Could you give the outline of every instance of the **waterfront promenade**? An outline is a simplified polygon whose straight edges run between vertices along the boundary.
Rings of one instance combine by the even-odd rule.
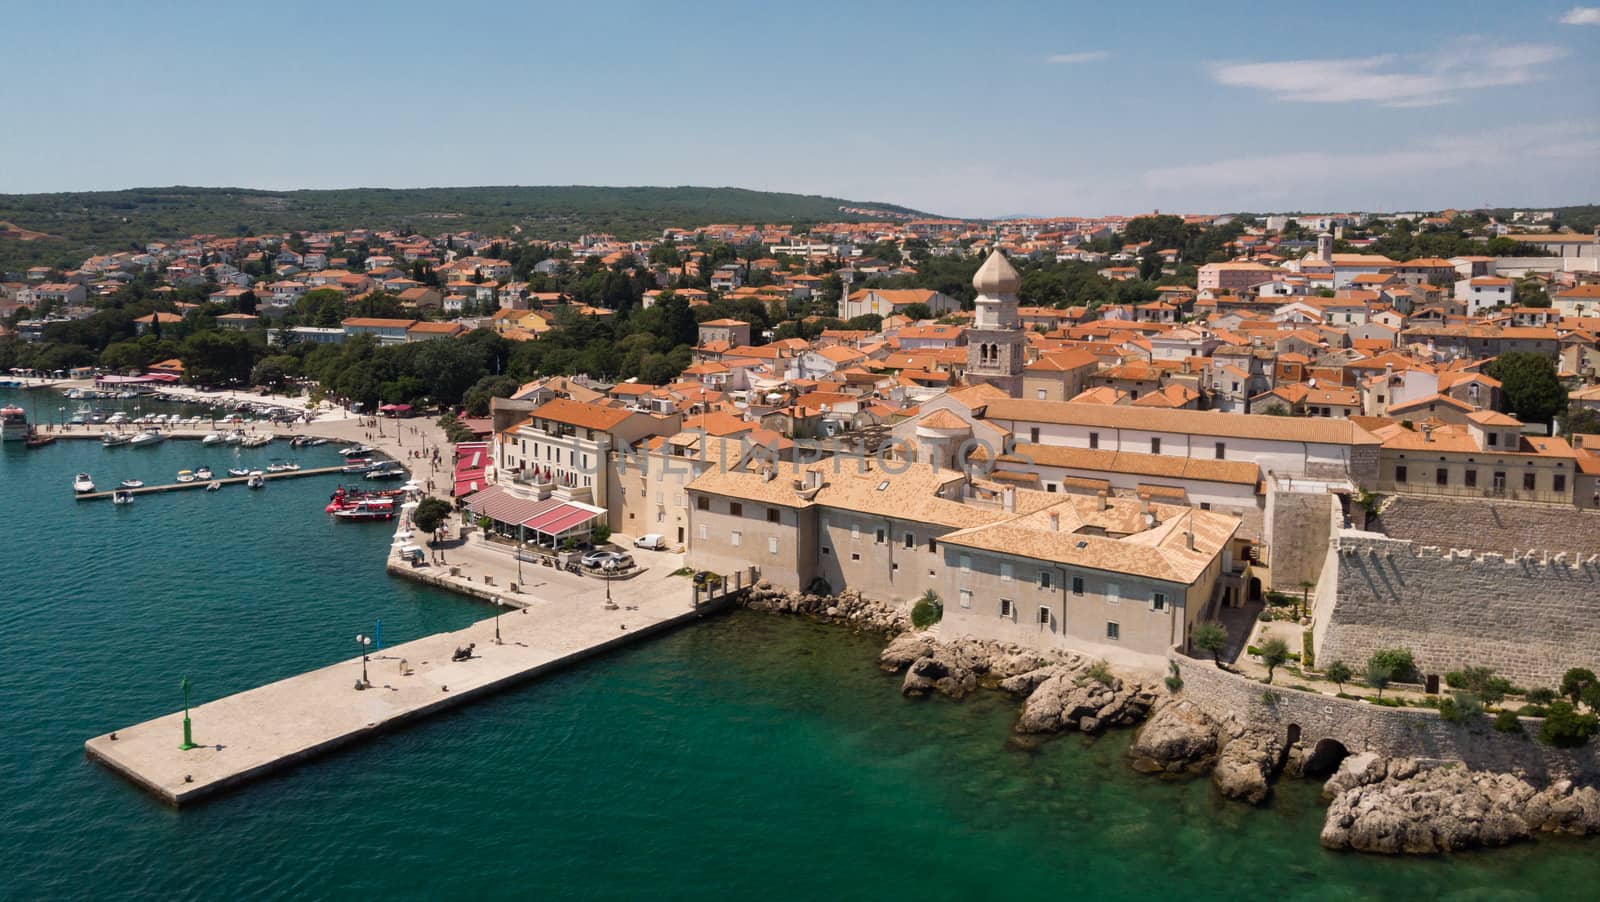
[[[715,606],[693,607],[689,580],[672,574],[681,556],[645,552],[645,573],[612,583],[613,606],[606,606],[604,581],[535,566],[528,586],[537,590],[505,595],[508,603],[498,620],[502,644],[495,643],[496,623],[492,615],[462,630],[436,634],[381,650],[365,663],[372,688],[356,690],[364,668],[359,657],[197,706],[191,712],[194,749],[181,751],[183,713],[178,712],[89,739],[86,753],[174,806],[181,806],[373,734],[702,617]],[[494,549],[463,549],[445,551],[453,565],[458,557],[466,569],[457,579],[484,594],[484,573],[506,588],[516,577],[516,561]],[[452,662],[452,651],[470,644],[476,645],[471,660]]]

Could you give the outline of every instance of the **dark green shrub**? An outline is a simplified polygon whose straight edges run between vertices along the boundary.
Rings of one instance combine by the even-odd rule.
[[[1169,660],[1169,675],[1165,678],[1164,682],[1168,690],[1174,694],[1180,691],[1183,686],[1183,682],[1180,670],[1176,662]]]
[[[1537,705],[1547,705],[1558,697],[1558,695],[1555,690],[1545,687],[1541,687],[1530,690],[1525,693],[1525,698],[1530,704]]]
[[[1585,690],[1598,683],[1594,672],[1586,668],[1571,668],[1564,674],[1560,686],[1560,693],[1570,699],[1571,703],[1575,705],[1580,701]]]
[[[1114,683],[1115,677],[1110,670],[1106,661],[1102,660],[1096,662],[1086,669],[1085,673],[1093,679],[1105,685],[1109,686]]]
[[[1493,724],[1495,730],[1502,733],[1511,734],[1523,734],[1523,729],[1517,714],[1508,710],[1501,710],[1495,717]]]
[[[1408,649],[1398,648],[1394,649],[1382,649],[1374,653],[1368,661],[1377,662],[1387,666],[1391,680],[1406,682],[1416,681],[1416,671],[1412,652]]]
[[[1249,655],[1259,657],[1261,654],[1261,650],[1258,646],[1252,645],[1248,645],[1245,652]]]
[[[1535,705],[1529,704],[1517,709],[1516,714],[1522,717],[1530,717],[1543,718],[1548,715],[1548,711],[1547,707],[1540,705]]]
[[[1449,722],[1459,724],[1465,720],[1465,716],[1459,708],[1454,698],[1447,697],[1439,700],[1437,706],[1441,719]]]
[[[1550,704],[1545,720],[1540,729],[1539,739],[1546,744],[1562,748],[1575,748],[1584,746],[1600,727],[1595,714],[1581,714],[1570,702],[1556,701]]]
[[[924,629],[942,620],[943,604],[939,596],[930,588],[917,601],[914,605],[911,612],[911,618],[913,626],[918,629]]]
[[[806,588],[806,593],[814,595],[832,595],[831,585],[825,578],[818,576],[809,582]]]
[[[1302,644],[1301,661],[1305,667],[1309,668],[1314,667],[1313,630],[1305,629],[1302,635]]]

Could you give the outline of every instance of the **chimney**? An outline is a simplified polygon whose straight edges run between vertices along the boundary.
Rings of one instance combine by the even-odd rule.
[[[1101,490],[1096,493],[1099,501],[1099,510],[1103,511],[1110,508],[1110,500],[1108,490]]]
[[[1423,424],[1421,427],[1425,442],[1431,442],[1431,433],[1433,430],[1433,426],[1428,424]]]
[[[1049,516],[1050,532],[1060,532],[1060,517],[1058,512],[1051,512]]]
[[[821,487],[822,481],[822,474],[820,470],[813,469],[806,471],[805,483],[806,489],[817,489]]]
[[[1003,510],[1010,512],[1015,511],[1016,490],[1014,486],[1008,485],[1003,488],[1001,501]]]

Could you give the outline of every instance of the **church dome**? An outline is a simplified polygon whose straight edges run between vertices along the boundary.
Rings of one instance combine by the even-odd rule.
[[[995,249],[973,277],[973,284],[979,295],[993,297],[998,297],[1016,294],[1020,286],[1020,276],[1000,251]]]

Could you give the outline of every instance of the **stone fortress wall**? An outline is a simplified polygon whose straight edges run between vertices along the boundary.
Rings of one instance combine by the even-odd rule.
[[[1314,633],[1317,663],[1342,660],[1358,670],[1372,652],[1382,648],[1409,648],[1423,674],[1442,674],[1468,666],[1489,666],[1522,688],[1555,687],[1568,667],[1600,667],[1600,556],[1560,552],[1476,553],[1417,544],[1376,533],[1340,530],[1331,556],[1335,572],[1323,574],[1325,583],[1331,576],[1338,599]]]
[[[1600,740],[1592,740],[1584,748],[1573,750],[1553,749],[1534,740],[1541,721],[1523,718],[1524,736],[1496,732],[1486,718],[1474,725],[1449,723],[1431,709],[1391,708],[1288,688],[1278,688],[1217,668],[1212,662],[1172,655],[1184,683],[1177,697],[1191,701],[1217,720],[1233,715],[1256,728],[1275,733],[1284,742],[1296,737],[1308,751],[1327,739],[1338,743],[1350,754],[1369,751],[1384,757],[1414,757],[1432,762],[1463,761],[1470,769],[1523,774],[1542,783],[1565,777],[1590,782],[1600,778]]]

